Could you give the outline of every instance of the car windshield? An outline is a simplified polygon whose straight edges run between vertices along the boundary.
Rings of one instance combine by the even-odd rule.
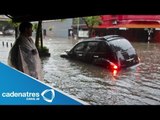
[[[117,39],[119,40],[115,40],[109,41],[109,43],[111,46],[111,47],[117,51],[121,50],[125,50],[123,51],[130,49],[128,48],[132,48],[132,45],[129,43],[130,42],[125,39]]]

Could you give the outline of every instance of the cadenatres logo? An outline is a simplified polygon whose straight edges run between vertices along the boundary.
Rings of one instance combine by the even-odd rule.
[[[24,100],[32,100],[30,101],[40,100],[40,94],[42,96],[43,100],[45,100],[47,102],[51,103],[55,97],[55,93],[53,89],[47,89],[41,92],[42,93],[36,92],[27,92],[29,91],[25,92],[14,92],[16,91],[8,92],[4,92],[0,95],[4,98],[24,98]]]
[[[53,89],[48,89],[44,90],[41,94],[41,95],[45,101],[50,102],[51,103],[55,97],[55,93]],[[49,97],[45,95],[50,94]]]

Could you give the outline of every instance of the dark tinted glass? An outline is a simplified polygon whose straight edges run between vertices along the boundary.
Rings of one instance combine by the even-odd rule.
[[[87,45],[87,43],[85,42],[81,43],[79,43],[79,44],[75,46],[74,51],[74,52],[79,51],[84,51],[86,49]]]
[[[124,39],[117,39],[119,40],[115,40],[109,41],[109,43],[113,49],[117,50],[115,51],[124,50],[124,51],[130,48],[132,48],[132,46],[128,40]]]

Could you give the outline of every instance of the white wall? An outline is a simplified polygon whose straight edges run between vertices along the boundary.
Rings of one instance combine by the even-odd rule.
[[[72,19],[66,19],[62,21],[45,21],[42,23],[42,27],[44,30],[45,28],[47,32],[47,36],[52,37],[64,37],[62,38],[68,37],[68,29],[71,29],[72,21]],[[52,30],[51,31],[48,29],[52,28]]]

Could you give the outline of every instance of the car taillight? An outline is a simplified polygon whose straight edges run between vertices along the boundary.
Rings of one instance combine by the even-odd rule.
[[[113,76],[117,76],[118,71],[117,70],[113,70],[113,74],[112,72]]]
[[[118,70],[118,66],[115,64],[111,62],[110,63],[112,75],[115,76],[113,77],[117,76]]]
[[[118,68],[119,67],[115,64],[111,62],[110,63],[112,70],[117,70]]]
[[[113,69],[117,69],[119,68],[115,65],[114,64]]]

